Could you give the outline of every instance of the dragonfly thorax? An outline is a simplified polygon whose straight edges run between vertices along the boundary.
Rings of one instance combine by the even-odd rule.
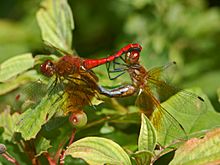
[[[146,69],[142,66],[138,64],[135,64],[128,68],[128,72],[130,75],[132,82],[133,86],[135,86],[137,88],[143,88],[141,87],[145,86],[147,78],[147,73]]]

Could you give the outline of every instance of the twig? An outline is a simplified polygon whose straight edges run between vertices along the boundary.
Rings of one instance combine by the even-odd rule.
[[[68,146],[71,145],[74,140],[76,131],[76,128],[74,128],[71,135],[71,138],[70,138]]]
[[[60,160],[59,158],[60,162],[60,165],[64,165],[65,161],[64,163],[65,155],[65,149],[63,149],[60,155]],[[75,136],[76,132],[76,128],[74,128],[71,135],[68,145],[69,146],[73,143]]]
[[[12,163],[16,165],[20,165],[19,164],[16,159],[9,154],[10,153],[5,152],[5,153],[0,154],[7,160]]]
[[[54,159],[50,157],[49,153],[46,153],[44,154],[48,161],[50,165],[56,165],[56,161]]]

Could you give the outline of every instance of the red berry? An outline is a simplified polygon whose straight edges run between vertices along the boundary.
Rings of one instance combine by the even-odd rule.
[[[87,115],[82,111],[78,111],[73,113],[72,113],[69,118],[70,123],[75,127],[79,127],[78,128],[85,126],[87,123]]]

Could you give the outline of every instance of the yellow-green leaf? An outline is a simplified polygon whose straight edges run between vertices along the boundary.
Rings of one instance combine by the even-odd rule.
[[[53,146],[50,145],[50,141],[43,137],[39,137],[35,142],[36,150],[37,155],[35,156],[39,156],[43,153],[48,151],[47,150],[51,147]]]
[[[38,23],[40,27],[42,35],[42,37],[46,45],[47,44],[53,46],[65,52],[72,54],[72,49],[71,51],[72,43],[72,31],[74,28],[73,16],[72,15],[71,9],[68,4],[66,0],[44,0],[41,5],[41,9],[37,12],[37,17]]]
[[[145,150],[141,150],[143,151],[138,151],[131,155],[135,158],[137,164],[139,165],[143,165],[141,164],[146,165],[150,165],[151,161],[152,156],[153,158],[153,153],[149,151]]]
[[[69,146],[65,153],[66,155],[70,155],[75,158],[80,158],[84,160],[88,163],[94,165],[99,165],[110,164],[119,165],[117,164],[124,165],[131,165],[131,163],[129,157],[123,149],[116,143],[111,140],[105,138],[95,137],[86,137],[75,142]]]
[[[141,164],[150,164],[151,160],[152,155],[153,156],[152,152],[154,151],[156,145],[157,139],[156,135],[156,131],[152,125],[149,119],[142,113],[141,116],[141,127],[139,136],[138,141],[138,151],[135,156],[136,160],[137,161]],[[149,154],[150,153],[152,154]]]
[[[210,130],[220,125],[219,120],[220,122],[220,114],[215,111],[209,100],[205,94],[200,90],[194,90],[189,91],[182,91],[173,96],[162,104],[162,105],[166,111],[161,112],[156,109],[151,120],[157,132],[158,141],[161,145],[165,146],[170,144],[179,140],[186,140],[190,137],[200,136],[205,131]],[[199,100],[195,100],[197,95],[187,95],[183,92],[195,92],[205,100],[203,102]]]
[[[59,99],[60,96],[55,94],[54,95],[49,97],[47,96],[45,96],[35,108],[30,108],[20,115],[19,119],[17,121],[16,128],[16,132],[20,132],[25,140],[30,140],[31,138],[35,138],[37,134],[40,130],[42,126],[43,125],[53,116],[56,111],[58,111],[61,106],[63,99],[65,99],[66,98]]]
[[[19,55],[11,58],[7,60],[1,64],[0,65],[0,82],[4,82],[13,77],[33,67],[34,65],[34,59],[30,53],[26,53],[28,54]]]
[[[146,150],[153,152],[155,148],[157,140],[156,139],[156,132],[149,119],[142,113],[141,118],[141,125],[140,134],[138,140],[138,149],[139,151]]]
[[[10,114],[10,110],[8,107],[7,109],[3,109],[5,110],[0,114],[0,127],[3,127],[4,129],[4,133],[2,135],[4,140],[6,140],[11,141],[14,133],[15,131],[16,120],[18,119],[19,115],[18,113]]]
[[[36,81],[36,80],[41,78],[41,77],[35,70],[31,70],[26,72],[25,73],[18,76],[14,79],[10,81],[9,81],[6,83],[0,83],[0,95],[3,95],[19,87],[24,84],[28,83],[29,82]]]
[[[202,139],[194,138],[189,140],[182,146],[176,151],[174,158],[170,163],[172,165],[180,164],[189,165],[208,164],[220,164],[220,128],[218,128],[206,134],[206,136]]]

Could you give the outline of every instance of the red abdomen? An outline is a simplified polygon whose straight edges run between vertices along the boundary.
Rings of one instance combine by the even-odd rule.
[[[83,61],[83,65],[85,69],[91,69],[98,66],[114,60],[119,57],[125,53],[130,52],[128,51],[133,51],[135,50],[139,52],[143,49],[142,48],[139,44],[135,43],[137,44],[129,44],[120,49],[118,52],[111,56],[105,58],[99,59],[84,59]]]

